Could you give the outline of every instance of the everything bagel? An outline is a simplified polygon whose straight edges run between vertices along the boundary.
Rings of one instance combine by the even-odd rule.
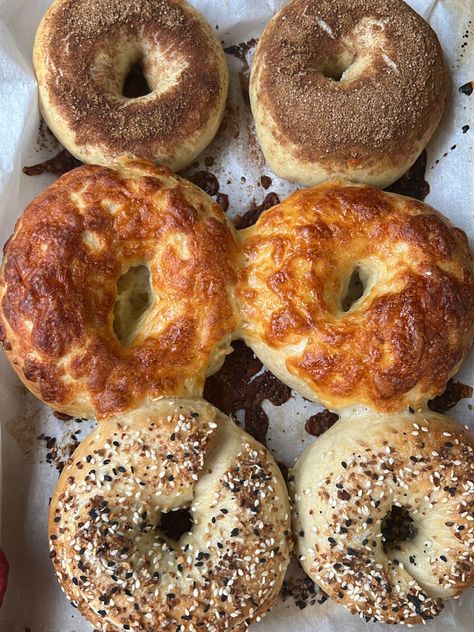
[[[159,630],[188,632],[203,629],[219,632],[230,629],[240,630],[265,613],[275,600],[283,580],[291,549],[289,505],[285,483],[277,465],[266,449],[234,424],[230,419],[202,400],[165,400],[152,403],[127,415],[105,421],[82,442],[63,471],[50,506],[49,536],[52,560],[63,590],[94,627],[104,631],[127,630]],[[189,531],[175,538],[163,531],[162,523],[174,510],[190,508],[192,522]]]
[[[294,525],[300,562],[306,572],[326,593],[364,618],[392,623],[416,624],[426,622],[440,612],[445,598],[460,595],[462,591],[474,585],[474,437],[455,422],[431,411],[418,415],[407,413],[390,416],[367,414],[354,420],[350,414],[344,416],[330,429],[313,443],[299,459],[292,473],[292,485],[294,500]]]

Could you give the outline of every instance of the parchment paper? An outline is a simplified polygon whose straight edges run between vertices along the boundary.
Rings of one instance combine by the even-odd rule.
[[[3,498],[1,543],[9,558],[11,567],[10,584],[0,615],[0,630],[6,632],[86,632],[92,629],[65,599],[54,576],[49,560],[46,529],[48,502],[57,478],[56,464],[90,430],[91,422],[65,422],[56,418],[20,385],[4,357],[0,352],[0,426],[2,434]],[[50,138],[38,143],[39,116],[31,57],[34,33],[49,0],[0,0],[0,245],[6,240],[25,205],[55,178],[51,176],[27,177],[20,169],[56,154],[59,149]],[[452,76],[452,88],[448,107],[439,130],[428,147],[428,164],[426,174],[431,190],[426,200],[467,232],[473,245],[473,221],[474,173],[472,152],[474,133],[474,98],[458,92],[459,87],[474,78],[474,4],[472,0],[411,0],[410,4],[433,25],[441,40]],[[247,211],[253,200],[260,203],[267,193],[260,184],[261,175],[269,175],[273,181],[270,189],[282,197],[294,189],[294,185],[278,180],[266,167],[254,136],[249,108],[243,101],[240,83],[241,61],[228,54],[231,84],[226,123],[216,139],[188,173],[206,168],[205,157],[215,159],[211,171],[217,175],[221,190],[230,196],[230,216]],[[310,605],[302,610],[290,598],[280,602],[262,622],[251,627],[256,632],[281,632],[291,629],[312,632],[387,630],[383,624],[367,624],[332,602]],[[226,47],[258,37],[269,18],[284,3],[280,0],[194,0],[193,4],[205,14]],[[313,439],[304,430],[304,419],[320,409],[295,395],[290,401],[278,408],[264,404],[270,419],[269,446],[280,461],[290,464]],[[448,628],[461,632],[473,631],[474,595],[472,591],[458,600],[448,602],[443,613],[427,626],[433,632],[443,632]],[[468,400],[462,400],[450,413],[454,418],[474,426],[474,416]],[[474,385],[474,363],[472,353],[457,378],[464,383]],[[294,562],[289,575],[301,579],[303,575]]]

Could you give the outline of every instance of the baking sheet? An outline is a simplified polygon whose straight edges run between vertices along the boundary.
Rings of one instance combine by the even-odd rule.
[[[4,356],[0,352],[0,425],[2,436],[3,505],[1,543],[10,561],[11,571],[9,588],[0,615],[0,630],[7,632],[86,632],[92,629],[65,599],[54,576],[48,557],[46,521],[48,502],[57,478],[57,469],[77,440],[84,438],[91,426],[91,422],[61,421],[26,391],[11,370]],[[0,0],[0,245],[6,240],[25,205],[55,178],[50,176],[27,177],[20,169],[54,155],[60,150],[47,133],[38,138],[39,118],[34,77],[30,60],[35,30],[49,0]],[[430,21],[440,37],[452,76],[451,96],[441,126],[429,145],[426,175],[431,190],[426,200],[467,232],[473,246],[474,169],[473,164],[474,98],[459,91],[459,87],[474,79],[474,3],[470,0],[411,0],[410,4]],[[242,96],[241,84],[243,64],[238,58],[241,48],[234,55],[227,55],[231,76],[230,96],[224,124],[216,139],[187,173],[208,169],[218,177],[221,191],[229,196],[229,216],[234,217],[261,203],[270,191],[283,197],[295,187],[273,176],[265,164],[254,135],[250,111]],[[291,628],[307,632],[386,630],[384,624],[367,624],[330,601],[320,604],[321,595],[316,593],[303,603],[316,602],[301,610],[292,596],[282,600],[262,622],[251,627],[257,632],[282,632]],[[271,15],[285,3],[280,0],[194,0],[193,4],[204,13],[226,47],[257,38]],[[295,395],[280,408],[264,403],[270,422],[268,445],[279,460],[289,465],[313,439],[304,429],[304,421],[320,408]],[[471,631],[474,614],[474,594],[472,590],[456,601],[447,602],[444,612],[427,626],[433,632],[441,632],[449,628],[461,632]],[[474,417],[469,400],[462,400],[450,413],[454,418],[474,426]],[[474,385],[474,358],[472,353],[456,379]],[[289,574],[290,587],[302,587],[304,576],[294,561]],[[270,189],[264,189],[260,180],[265,174],[273,180]]]

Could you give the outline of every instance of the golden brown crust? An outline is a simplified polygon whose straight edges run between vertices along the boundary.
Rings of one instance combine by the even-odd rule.
[[[200,394],[207,370],[216,370],[227,350],[226,346],[237,324],[232,297],[236,276],[235,267],[236,245],[232,227],[219,206],[195,186],[148,162],[124,160],[108,168],[93,166],[82,167],[63,176],[32,202],[18,221],[14,234],[7,243],[0,278],[0,338],[11,362],[25,384],[39,397],[56,409],[72,415],[101,418],[129,410],[143,400],[161,395]],[[113,310],[117,295],[117,281],[129,267],[145,264],[150,270],[153,302],[129,344],[121,344],[113,330]]]
[[[447,89],[447,75],[439,42],[432,28],[406,4],[400,0],[294,0],[286,5],[267,26],[261,38],[254,60],[251,83],[252,108],[256,117],[257,132],[270,165],[279,175],[310,185],[327,178],[340,176],[381,186],[389,185],[412,164],[438,125],[443,110]],[[341,80],[332,79],[345,69]]]
[[[299,458],[291,477],[294,500],[294,524],[301,564],[313,580],[330,596],[364,618],[394,623],[418,624],[434,617],[443,607],[443,600],[460,594],[474,584],[474,437],[457,423],[442,415],[426,411],[417,415],[406,413],[391,416],[363,415],[355,421],[350,414],[343,417]]]
[[[45,15],[37,33],[34,54],[34,63],[39,85],[40,100],[44,115],[52,130],[70,151],[83,161],[103,164],[123,155],[132,155],[160,162],[177,170],[192,160],[212,138],[221,120],[226,97],[228,77],[222,49],[202,16],[183,0],[56,0]],[[141,98],[130,99],[122,96],[122,86],[128,71],[136,60],[140,61],[153,93]]]
[[[62,178],[29,206],[7,245],[0,280],[0,339],[21,380],[39,397],[66,414],[101,418],[129,409],[146,398],[174,394],[201,394],[205,376],[218,369],[233,335],[241,335],[275,374],[295,389],[335,410],[358,403],[383,412],[418,406],[441,392],[464,358],[472,343],[474,326],[473,261],[464,233],[448,224],[436,211],[418,201],[339,181],[296,193],[263,215],[255,226],[242,232],[243,246],[239,255],[232,228],[219,207],[195,187],[141,161],[123,161],[111,169],[87,166]],[[131,340],[120,343],[113,331],[117,283],[129,266],[148,265],[155,300]],[[365,278],[366,293],[348,312],[342,310],[342,298],[354,268]],[[242,254],[237,306],[234,301],[237,262]]]
[[[164,399],[124,416],[104,422],[83,441],[63,470],[50,506],[49,535],[52,561],[64,592],[95,627],[106,632],[125,629],[149,631],[237,630],[263,615],[274,602],[284,577],[292,546],[290,528],[289,504],[285,483],[277,465],[267,450],[233,423],[230,419],[202,400],[181,399],[169,400]],[[189,506],[194,524],[178,539],[174,539],[161,528],[164,514]]]
[[[417,405],[441,392],[470,349],[474,333],[474,266],[465,234],[452,226],[437,211],[419,201],[382,192],[367,186],[335,181],[307,190],[298,191],[262,215],[256,225],[242,232],[246,263],[241,272],[238,293],[244,320],[242,335],[271,370],[294,387],[333,410],[357,403],[386,412]],[[366,293],[349,311],[344,312],[341,303],[353,269],[359,269],[361,277],[365,275]]]

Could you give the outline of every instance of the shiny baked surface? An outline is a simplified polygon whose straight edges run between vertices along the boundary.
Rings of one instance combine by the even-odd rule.
[[[238,293],[243,322],[240,334],[272,372],[307,397],[319,401],[334,411],[356,403],[381,411],[391,411],[417,405],[442,392],[449,377],[455,373],[472,344],[474,325],[474,267],[466,236],[432,208],[416,200],[382,192],[369,186],[332,181],[311,189],[298,191],[262,215],[255,225],[241,232],[245,262],[240,273]],[[351,305],[343,305],[353,272],[358,273],[364,288],[363,295]]]
[[[0,339],[16,372],[31,391],[55,409],[75,416],[101,418],[136,407],[142,400],[162,395],[201,394],[206,374],[218,369],[228,349],[230,335],[236,327],[233,296],[236,248],[233,229],[220,207],[197,187],[146,161],[124,160],[109,167],[86,166],[67,173],[34,200],[19,219],[13,236],[8,241],[0,274]]]

